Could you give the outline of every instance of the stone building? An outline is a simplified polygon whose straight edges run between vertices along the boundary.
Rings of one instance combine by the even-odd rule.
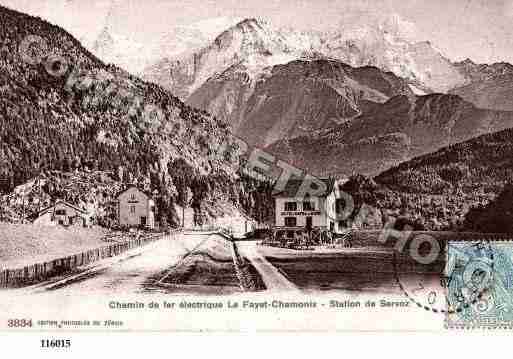
[[[156,211],[155,202],[151,194],[141,190],[134,186],[129,187],[117,195],[118,207],[118,217],[119,225],[123,227],[141,227],[149,229],[155,229],[155,219]]]

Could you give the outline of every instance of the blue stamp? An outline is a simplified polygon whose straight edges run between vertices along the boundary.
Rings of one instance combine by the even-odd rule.
[[[446,325],[450,328],[513,328],[513,242],[452,242],[448,246],[446,266],[445,270],[448,308],[446,316]]]

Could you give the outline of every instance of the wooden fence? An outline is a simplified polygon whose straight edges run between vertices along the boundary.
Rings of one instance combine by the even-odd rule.
[[[52,277],[72,272],[79,267],[89,264],[102,259],[116,256],[134,248],[142,246],[162,238],[161,233],[148,236],[141,237],[120,243],[114,243],[104,247],[93,249],[74,255],[42,263],[34,264],[18,269],[7,269],[0,271],[0,288],[7,288],[20,287],[45,281]]]

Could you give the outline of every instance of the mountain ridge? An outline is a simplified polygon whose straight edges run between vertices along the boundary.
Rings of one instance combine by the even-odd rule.
[[[449,93],[458,95],[468,101],[472,102],[478,107],[490,109],[512,111],[513,109],[513,65],[503,62],[488,64],[477,64],[468,59],[454,64],[457,68],[468,80],[466,84],[451,89]]]
[[[395,96],[383,104],[376,104],[372,110],[362,114],[351,121],[328,130],[317,136],[304,136],[288,140],[279,141],[266,148],[273,154],[285,161],[289,161],[313,174],[325,176],[330,175],[346,177],[355,173],[375,175],[397,164],[455,143],[462,142],[481,135],[513,127],[513,112],[488,110],[481,109],[455,95],[432,94],[424,96]],[[398,140],[390,142],[394,137]]]
[[[382,26],[369,27],[346,33],[339,31],[328,32],[302,31],[273,27],[270,23],[257,19],[245,19],[234,26],[224,31],[209,45],[183,58],[163,59],[146,71],[144,78],[163,84],[167,88],[176,93],[184,100],[208,79],[232,66],[251,57],[255,61],[264,63],[264,67],[288,62],[299,59],[315,58],[336,59],[355,67],[370,65],[389,71],[407,79],[414,85],[427,91],[446,91],[465,82],[462,75],[453,68],[452,64],[427,41],[411,43],[401,38],[399,33],[389,31]],[[430,70],[425,72],[426,63],[430,64]],[[171,84],[168,76],[177,78]]]
[[[390,72],[384,72],[374,67],[369,66],[354,68],[336,60],[296,60],[286,64],[269,67],[264,71],[253,78],[247,74],[247,68],[243,63],[233,66],[224,72],[211,78],[186,101],[191,106],[203,109],[230,125],[234,133],[241,137],[251,145],[258,146],[266,146],[276,141],[286,138],[291,138],[334,127],[342,123],[358,116],[376,103],[386,102],[389,98],[402,94],[413,95],[407,83]]]

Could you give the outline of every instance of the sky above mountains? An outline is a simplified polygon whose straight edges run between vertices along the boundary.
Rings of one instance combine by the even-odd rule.
[[[86,44],[92,44],[108,22],[110,31],[133,39],[142,43],[152,42],[177,26],[185,26],[210,19],[221,18],[225,20],[202,22],[207,26],[213,26],[212,31],[217,31],[216,26],[229,23],[230,18],[237,19],[249,17],[259,17],[270,20],[274,25],[326,31],[343,29],[368,23],[374,23],[385,14],[397,14],[401,33],[416,40],[429,40],[451,60],[461,60],[468,57],[477,62],[487,63],[505,61],[513,63],[513,0],[345,0],[265,0],[251,1],[229,0],[62,0],[0,0],[1,4],[17,10],[41,17],[63,27]]]

